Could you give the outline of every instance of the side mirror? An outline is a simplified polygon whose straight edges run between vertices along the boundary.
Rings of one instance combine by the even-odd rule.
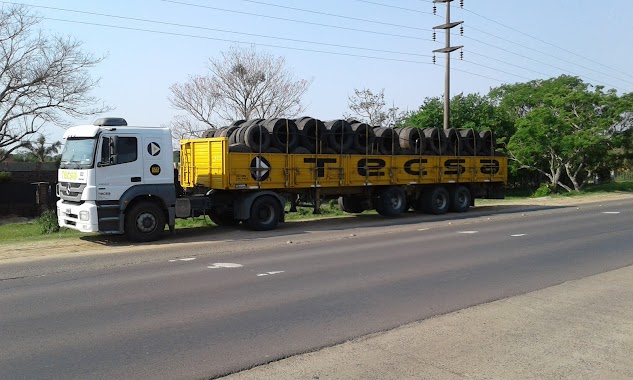
[[[111,137],[110,138],[110,164],[116,164],[117,162],[118,141],[118,136],[113,136]]]

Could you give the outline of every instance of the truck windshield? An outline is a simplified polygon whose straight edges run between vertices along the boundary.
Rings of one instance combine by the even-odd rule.
[[[96,140],[95,138],[70,138],[65,141],[60,164],[60,168],[67,169],[85,169],[93,167],[94,160]]]

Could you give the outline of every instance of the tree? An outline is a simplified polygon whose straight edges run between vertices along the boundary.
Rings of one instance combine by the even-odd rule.
[[[376,93],[368,89],[359,90],[354,88],[354,95],[348,96],[348,106],[352,113],[343,115],[347,118],[356,118],[373,126],[393,127],[400,123],[403,118],[402,113],[398,112],[399,108],[394,106],[390,107],[386,107],[384,88]]]
[[[498,107],[490,97],[477,94],[457,94],[451,101],[451,117],[450,126],[457,128],[470,128],[477,131],[486,130],[493,130],[498,141],[505,142],[514,133],[514,121],[504,113],[499,111]],[[441,98],[437,97],[427,98],[416,112],[410,114],[405,120],[405,124],[422,128],[443,128],[443,102]]]
[[[35,142],[28,142],[25,146],[33,160],[40,163],[54,160],[53,156],[57,154],[62,145],[60,141],[48,144],[44,135],[40,135]]]
[[[178,131],[199,133],[213,127],[220,122],[227,122],[240,119],[290,117],[296,116],[305,109],[301,102],[312,81],[297,78],[287,69],[284,57],[275,57],[269,54],[257,52],[254,47],[246,48],[234,47],[217,58],[210,58],[208,67],[209,71],[206,75],[190,76],[185,83],[175,83],[170,87],[171,95],[169,99],[174,108],[184,112],[184,116],[175,117],[170,126]]]
[[[95,106],[100,100],[90,95],[90,91],[98,84],[98,79],[94,79],[88,74],[89,69],[101,62],[104,58],[96,58],[82,51],[80,42],[73,38],[51,35],[36,28],[41,20],[31,13],[26,5],[12,5],[0,7],[0,161],[4,160],[15,150],[28,145],[31,138],[48,123],[67,126],[66,116],[74,118],[98,114],[110,110],[105,105]]]
[[[554,189],[559,186],[569,191],[580,191],[589,175],[603,165],[610,150],[614,149],[617,140],[613,138],[613,128],[621,121],[622,115],[631,110],[631,103],[618,97],[615,90],[604,91],[602,86],[592,86],[575,77],[563,75],[557,78],[503,86],[490,92],[499,100],[499,105],[517,118],[516,126],[517,131],[510,140],[508,147],[509,154],[521,167],[539,171],[547,177]],[[571,186],[564,182],[564,178],[568,179]]]

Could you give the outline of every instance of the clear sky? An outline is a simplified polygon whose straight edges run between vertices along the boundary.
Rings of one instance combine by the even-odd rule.
[[[437,65],[431,63],[432,50],[444,47],[444,31],[437,32],[437,42],[432,41],[432,27],[444,23],[445,4],[437,4],[438,16],[432,14],[432,0],[331,0],[309,1],[272,0],[107,0],[26,0],[15,3],[33,5],[36,12],[43,17],[43,28],[57,34],[71,35],[83,41],[85,51],[108,57],[92,73],[102,79],[94,94],[116,109],[108,115],[125,117],[131,125],[164,125],[177,113],[168,103],[169,85],[186,80],[189,74],[205,74],[208,58],[217,56],[237,41],[256,45],[257,49],[285,57],[288,66],[298,77],[315,79],[304,99],[307,109],[305,114],[325,120],[341,117],[347,110],[348,95],[356,88],[385,89],[387,101],[403,110],[416,110],[426,97],[442,96],[444,89],[444,56],[437,54]],[[459,36],[459,28],[453,29],[452,45],[464,45],[464,61],[459,60],[459,53],[453,54],[452,94],[477,92],[485,94],[493,86],[567,74],[580,76],[589,83],[617,89],[621,92],[633,92],[633,24],[629,16],[633,13],[633,0],[615,0],[604,2],[589,0],[465,0],[463,10],[457,0],[451,4],[453,21],[464,21],[464,36]],[[48,126],[48,139],[59,140],[63,132],[59,127]],[[95,118],[75,121],[90,124]]]

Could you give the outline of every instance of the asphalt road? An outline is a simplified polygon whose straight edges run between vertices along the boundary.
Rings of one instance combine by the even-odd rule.
[[[255,234],[245,231],[213,235],[214,242],[189,244],[157,245],[145,250],[23,263],[0,264],[0,377],[9,379],[168,378],[212,378],[295,354],[339,343],[362,335],[390,329],[403,324],[633,264],[633,200],[583,206],[527,211],[518,209],[501,215],[494,211],[460,217],[449,224],[449,218],[408,217],[402,225],[390,226],[384,221],[368,223],[348,230],[346,222],[322,222],[310,230],[311,224],[283,227],[278,233]],[[218,241],[219,236],[231,237],[230,241]]]

